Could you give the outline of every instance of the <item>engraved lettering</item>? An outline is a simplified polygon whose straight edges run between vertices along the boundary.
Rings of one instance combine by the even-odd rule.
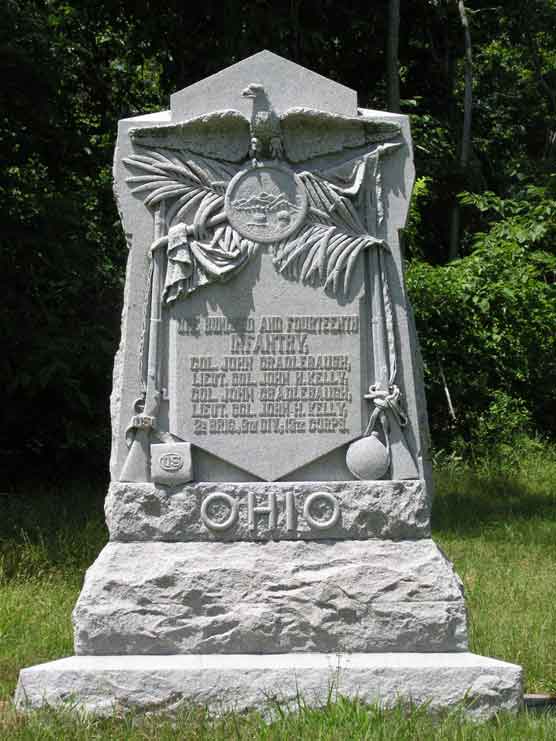
[[[192,355],[190,358],[190,369],[193,371],[206,370],[211,371],[218,370],[217,366],[213,366],[213,361],[212,356],[204,356]]]
[[[193,386],[191,394],[191,400],[194,401],[218,402],[219,400],[215,393],[213,389],[209,387],[197,387]]]
[[[225,373],[219,372],[214,372],[214,368],[212,372],[196,372],[192,373],[192,386],[224,386]]]
[[[303,527],[299,528],[299,520],[303,518],[312,530],[324,531],[338,524],[341,514],[340,503],[333,494],[323,491],[313,492],[305,498],[301,513],[297,513],[296,494],[292,491],[280,492],[270,491],[264,492],[248,491],[246,497],[216,491],[205,497],[201,505],[201,519],[205,526],[216,532],[222,532],[237,524],[246,526],[252,536],[256,534],[260,522],[263,533],[268,530],[275,531],[270,537],[283,536],[307,532]]]
[[[222,316],[209,316],[204,319],[203,331],[208,335],[215,335],[238,334],[251,333],[255,331],[255,322],[253,317],[236,317],[230,318]]]
[[[320,335],[358,335],[360,326],[359,317],[355,315],[264,315],[245,317],[210,315],[186,322],[189,334],[194,326],[202,336],[221,336],[211,353],[187,355],[187,368],[184,374],[190,389],[188,395],[188,412],[195,436],[264,435],[351,435],[350,421],[353,417],[352,366],[351,354],[342,350],[338,341],[338,352],[314,352]]]
[[[255,402],[256,399],[255,394],[255,390],[251,385],[250,387],[233,385],[233,386],[224,388],[224,394],[223,399],[224,403],[241,401],[246,402]]]
[[[226,372],[237,371],[253,371],[254,359],[252,356],[241,356],[237,357],[232,355],[224,355],[221,364],[221,370]]]
[[[159,460],[159,464],[162,469],[169,472],[174,472],[178,471],[182,468],[184,464],[184,460],[183,456],[177,453],[170,453],[170,452],[161,456]]]
[[[226,404],[222,403],[194,403],[192,406],[192,418],[214,418],[225,417],[227,416],[226,409]]]
[[[290,532],[297,530],[297,512],[295,508],[295,500],[293,492],[290,491],[285,494],[286,504],[286,531]]]
[[[199,317],[191,317],[187,319],[180,319],[178,326],[178,334],[183,335],[187,335],[198,336],[201,330],[200,321]]]

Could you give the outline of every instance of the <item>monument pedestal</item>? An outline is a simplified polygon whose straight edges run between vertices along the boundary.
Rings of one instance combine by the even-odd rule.
[[[194,543],[109,543],[88,572],[74,612],[76,654],[88,655],[134,654],[261,653],[318,652],[333,653],[467,651],[466,611],[460,583],[449,563],[430,538],[417,541],[353,541]]]
[[[152,484],[112,484],[105,505],[111,539],[87,573],[74,614],[76,656],[25,669],[21,673],[16,698],[21,708],[67,702],[99,714],[128,709],[172,711],[184,702],[197,703],[215,710],[262,708],[272,697],[293,705],[298,691],[309,704],[325,704],[331,688],[339,694],[389,706],[400,700],[446,709],[464,701],[470,713],[483,718],[501,709],[516,710],[522,702],[521,667],[468,653],[466,615],[462,586],[450,563],[428,535],[428,510],[420,481],[349,482],[199,483],[170,489]]]
[[[88,571],[74,614],[76,654],[171,654],[327,652],[467,651],[466,613],[461,583],[451,565],[429,537],[428,507],[421,482],[417,481],[197,483],[171,489],[153,484],[112,484],[105,504],[110,541]]]
[[[208,707],[212,712],[239,711],[254,708],[269,712],[270,702],[274,699],[295,710],[298,693],[306,703],[323,707],[332,693],[390,707],[401,701],[428,705],[432,711],[445,710],[461,704],[472,717],[486,718],[500,711],[515,711],[522,706],[522,672],[519,666],[465,652],[455,653],[382,653],[326,654],[318,653],[138,656],[76,656],[23,669],[15,698],[20,707],[68,704],[102,716],[129,710],[173,712],[183,703]]]

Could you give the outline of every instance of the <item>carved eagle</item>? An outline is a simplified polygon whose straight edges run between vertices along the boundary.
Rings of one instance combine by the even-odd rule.
[[[260,140],[260,158],[283,158],[291,163],[296,164],[327,155],[393,140],[400,134],[400,125],[394,122],[357,116],[346,116],[309,108],[293,107],[280,116],[273,109],[262,84],[253,83],[243,90],[242,95],[253,99],[253,112],[250,120],[237,110],[219,111],[189,119],[183,122],[130,129],[130,136],[132,141],[143,146],[163,146],[167,149],[188,150],[197,154],[233,163],[243,162],[252,150],[252,139]]]
[[[380,144],[398,138],[401,129],[397,123],[358,116],[345,116],[307,108],[291,108],[280,116],[273,110],[262,85],[250,84],[241,94],[254,100],[251,120],[236,110],[215,112],[178,123],[135,128],[129,133],[137,152],[122,161],[133,173],[126,182],[150,209],[165,203],[168,266],[163,299],[168,303],[188,294],[205,284],[229,279],[250,260],[260,246],[255,238],[240,234],[231,222],[226,207],[226,194],[234,177],[245,170],[250,155],[255,167],[286,167],[299,182],[308,202],[307,216],[294,232],[273,242],[274,262],[278,271],[288,277],[322,285],[327,290],[337,291],[341,281],[346,292],[357,256],[366,248],[386,245],[379,235],[382,213],[380,171],[380,157],[402,146],[400,142]]]

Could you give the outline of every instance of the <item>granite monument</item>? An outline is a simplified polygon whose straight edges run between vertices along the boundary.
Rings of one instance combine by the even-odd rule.
[[[405,291],[399,233],[406,219],[414,176],[408,117],[358,108],[355,92],[265,50],[171,96],[171,110],[121,121],[114,163],[115,193],[129,249],[121,343],[116,357],[112,400],[113,447],[106,515],[111,540],[88,571],[74,614],[76,656],[22,670],[16,700],[26,706],[67,701],[101,714],[115,707],[168,710],[190,701],[218,709],[259,707],[272,695],[287,701],[300,692],[312,703],[324,701],[332,683],[340,694],[391,704],[402,698],[446,708],[464,699],[478,716],[521,705],[521,668],[468,652],[466,610],[461,582],[430,536],[431,477],[427,451],[427,423],[418,345]]]

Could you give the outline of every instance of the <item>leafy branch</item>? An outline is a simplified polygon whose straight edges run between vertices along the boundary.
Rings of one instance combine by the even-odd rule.
[[[182,220],[188,211],[195,209],[194,225],[199,232],[205,230],[209,217],[216,212],[222,211],[224,204],[224,195],[228,182],[236,172],[234,168],[197,156],[193,157],[186,151],[179,153],[150,150],[148,154],[134,154],[122,160],[127,167],[140,173],[125,179],[132,188],[131,193],[144,196],[144,203],[148,208],[153,208],[163,201],[173,201],[167,213],[168,225]]]
[[[288,277],[337,291],[343,273],[343,291],[347,293],[357,258],[364,249],[377,245],[386,248],[386,244],[367,232],[355,208],[349,198],[342,194],[342,190],[312,173],[307,172],[300,175],[310,203],[308,221],[290,238],[276,243],[274,247],[274,263],[279,271]]]

